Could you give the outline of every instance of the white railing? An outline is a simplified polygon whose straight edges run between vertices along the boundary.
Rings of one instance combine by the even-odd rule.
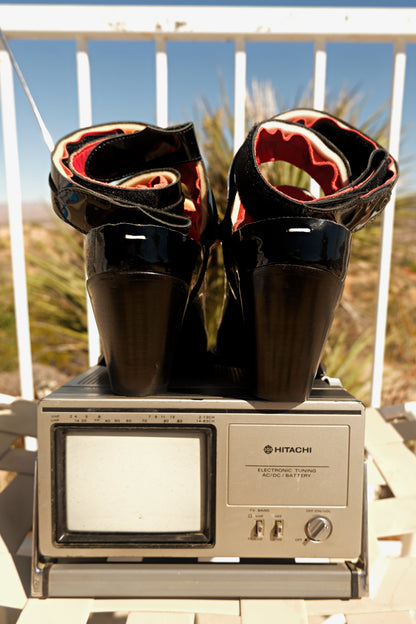
[[[123,40],[153,39],[155,44],[156,84],[156,123],[164,127],[168,122],[168,68],[167,41],[192,40],[233,41],[235,45],[234,92],[234,147],[238,147],[245,138],[246,60],[246,41],[313,41],[315,46],[314,85],[313,106],[324,110],[325,99],[327,56],[326,46],[327,42],[388,42],[394,44],[394,57],[391,87],[389,150],[398,159],[406,68],[406,44],[416,42],[416,9],[308,8],[150,6],[73,6],[17,5],[0,5],[0,25],[8,41],[15,38],[56,39],[72,39],[76,41],[76,55],[80,127],[90,125],[92,120],[90,70],[87,41],[94,39]],[[26,398],[33,398],[33,387],[22,225],[22,210],[16,120],[11,60],[0,42],[0,83],[6,182],[10,229],[21,386],[21,395]],[[380,406],[384,355],[395,196],[395,192],[384,213],[380,260],[371,402],[373,406]],[[95,363],[98,353],[98,337],[95,329],[90,329],[90,361]]]

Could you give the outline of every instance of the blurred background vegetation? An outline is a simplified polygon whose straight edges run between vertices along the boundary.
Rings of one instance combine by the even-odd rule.
[[[85,289],[82,235],[52,217],[47,224],[25,224],[25,239],[33,356],[34,363],[51,367],[70,377],[88,368]],[[368,404],[370,387],[381,219],[354,235],[351,261],[343,297],[335,318],[325,350],[324,360],[329,376],[339,376],[347,389]],[[383,396],[383,404],[400,403],[416,399],[416,225],[415,194],[407,193],[404,185],[400,191],[396,209]],[[206,100],[201,102],[196,113],[200,144],[204,156],[220,215],[225,214],[228,170],[232,160],[233,114],[224,94],[222,104],[217,110],[212,110]],[[1,380],[17,369],[17,349],[16,345],[8,228],[0,227],[1,290],[3,294],[0,304],[0,392],[6,392]],[[360,128],[384,146],[387,142],[387,104],[363,122],[363,111],[366,95],[362,88],[346,88],[340,93],[328,95],[326,110]],[[308,89],[294,103],[281,102],[269,84],[252,83],[247,100],[247,130],[256,122],[293,107],[311,105],[311,93]],[[210,345],[214,344],[224,296],[224,274],[221,248],[218,243],[213,249],[207,277],[207,314]],[[308,182],[300,171],[281,163],[272,173],[277,182],[283,178],[286,183],[306,187]],[[400,163],[403,171],[407,163]]]

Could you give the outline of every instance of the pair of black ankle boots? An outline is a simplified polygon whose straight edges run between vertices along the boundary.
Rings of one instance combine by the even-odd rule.
[[[376,217],[386,205],[398,175],[397,163],[387,151],[365,134],[326,112],[297,108],[255,125],[235,156],[229,172],[229,192],[226,216],[220,224],[192,123],[167,128],[124,122],[84,128],[60,140],[53,151],[50,181],[53,207],[59,217],[85,234],[87,286],[93,307],[112,388],[115,394],[141,396],[165,392],[175,377],[201,379],[210,372],[208,362],[244,371],[244,390],[264,399],[297,403],[307,399],[320,364],[321,354],[342,292],[349,262],[352,233]],[[218,238],[222,241],[228,290],[214,356],[207,354],[202,295],[210,248]],[[272,184],[262,164],[282,160],[309,174],[321,187],[321,197],[315,197],[307,190],[293,186]]]

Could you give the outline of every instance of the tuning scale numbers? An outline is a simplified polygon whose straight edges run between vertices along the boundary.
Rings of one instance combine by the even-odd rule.
[[[71,414],[55,414],[51,416],[51,422],[56,423],[64,421],[76,424],[83,423],[122,424],[181,424],[185,422],[184,418],[176,414],[162,414],[158,413],[148,414],[136,414],[131,417],[127,417],[121,413],[115,414],[93,414],[87,415],[76,413]],[[205,423],[214,421],[210,416],[207,417],[198,417],[197,422]]]
[[[198,415],[197,420],[198,423],[214,423],[215,421],[215,416],[210,414],[205,414],[201,415]]]

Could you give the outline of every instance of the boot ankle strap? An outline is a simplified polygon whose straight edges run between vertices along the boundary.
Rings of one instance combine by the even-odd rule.
[[[53,153],[50,180],[54,211],[65,221],[84,233],[104,223],[127,222],[160,225],[173,228],[186,234],[191,226],[191,219],[184,214],[184,197],[181,186],[181,176],[177,170],[168,166],[201,161],[193,125],[189,123],[166,129],[135,123],[123,122],[82,129],[65,137],[58,142]],[[172,182],[160,188],[127,188],[122,185],[112,185],[111,182],[139,173],[153,173],[159,165],[163,171],[172,173]]]
[[[202,160],[201,158],[192,122],[182,126],[166,129],[149,126],[138,132],[113,136],[100,142],[89,154],[85,163],[85,174],[94,179],[108,182],[141,171],[150,169],[175,167],[181,164]]]
[[[398,166],[393,157],[382,147],[363,133],[344,122],[326,113],[309,109],[296,109],[274,117],[254,127],[235,156],[230,173],[228,216],[229,219],[237,192],[244,208],[252,221],[287,216],[307,216],[332,220],[345,226],[352,231],[359,230],[376,217],[384,208],[390,197],[392,189],[398,177]],[[327,146],[330,159],[336,161],[334,155],[339,156],[350,174],[350,180],[328,195],[318,198],[300,200],[290,196],[271,185],[263,175],[258,166],[258,149],[259,133],[267,126],[273,127],[273,123],[278,128],[289,124],[294,133],[299,127],[299,134],[306,138],[313,150],[316,140],[322,141]],[[288,160],[287,154],[276,152],[270,160]]]

